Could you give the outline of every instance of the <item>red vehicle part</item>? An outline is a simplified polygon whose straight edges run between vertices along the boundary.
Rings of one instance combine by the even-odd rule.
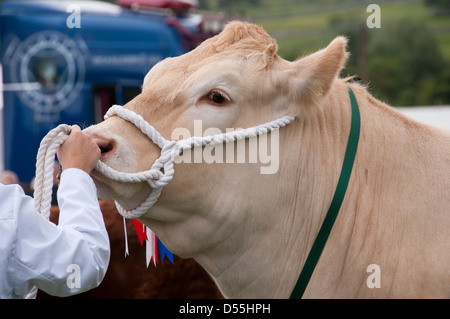
[[[133,8],[137,8],[141,7],[146,8],[163,8],[170,9],[176,12],[187,11],[192,8],[196,7],[198,1],[192,0],[118,0],[118,4],[123,7]]]

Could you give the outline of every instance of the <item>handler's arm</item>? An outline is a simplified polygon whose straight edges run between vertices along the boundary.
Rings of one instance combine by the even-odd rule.
[[[18,228],[15,252],[15,267],[14,274],[16,295],[25,294],[34,286],[52,295],[66,296],[82,292],[93,288],[99,285],[105,274],[109,263],[110,253],[109,240],[105,227],[98,201],[96,187],[88,173],[92,170],[99,157],[100,152],[96,144],[75,125],[70,136],[58,151],[58,157],[63,167],[58,195],[60,214],[58,226],[51,223],[35,212],[31,202],[23,199],[18,206]]]
[[[92,180],[86,173],[77,169],[67,169],[62,173],[60,187],[58,191],[58,199],[60,207],[60,215],[58,227],[46,220],[40,215],[31,210],[32,206],[23,201],[24,206],[19,207],[18,221],[19,225],[15,250],[14,276],[15,280],[14,290],[16,295],[26,294],[34,286],[52,295],[59,296],[67,296],[89,290],[98,286],[104,277],[109,263],[110,253],[109,239],[106,230],[96,195],[96,190]]]

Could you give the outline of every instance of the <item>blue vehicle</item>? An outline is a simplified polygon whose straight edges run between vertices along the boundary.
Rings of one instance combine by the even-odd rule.
[[[216,30],[205,31],[205,14],[191,14],[192,0],[155,1],[161,8],[148,7],[152,1],[125,1],[120,5],[97,1],[27,1],[3,1],[0,12],[1,60],[3,83],[0,78],[0,96],[3,90],[3,107],[0,99],[0,110],[3,114],[3,126],[0,136],[4,151],[0,151],[0,169],[14,171],[24,185],[34,178],[36,154],[41,140],[51,129],[62,123],[79,125],[85,127],[101,121],[106,110],[113,104],[124,104],[140,92],[143,76],[159,61],[167,57],[180,55],[192,49],[203,40],[220,31],[224,22],[216,21]]]

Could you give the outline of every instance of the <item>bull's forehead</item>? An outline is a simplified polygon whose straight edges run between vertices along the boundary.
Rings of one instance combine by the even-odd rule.
[[[219,76],[230,77],[234,70],[238,69],[242,72],[245,65],[250,67],[247,69],[257,70],[264,69],[271,65],[276,55],[277,48],[276,41],[269,36],[265,31],[257,26],[239,22],[233,22],[226,27],[220,34],[203,42],[199,47],[192,51],[179,57],[166,59],[156,65],[146,76],[143,85],[144,91],[151,87],[155,90],[159,88],[152,86],[165,86],[169,85],[173,88],[187,81],[192,74],[199,74],[204,76],[213,75],[215,71]],[[242,78],[247,75],[241,73]]]
[[[217,88],[225,90],[230,94],[238,92],[240,87],[242,87],[246,77],[243,73],[244,62],[233,56],[228,56],[225,58],[211,57],[205,60],[201,63],[191,64],[189,60],[182,57],[174,59],[169,59],[162,62],[153,70],[149,72],[145,78],[143,86],[143,95],[147,92],[159,92],[161,100],[164,98],[172,100],[180,98],[198,97],[209,92],[211,90]]]

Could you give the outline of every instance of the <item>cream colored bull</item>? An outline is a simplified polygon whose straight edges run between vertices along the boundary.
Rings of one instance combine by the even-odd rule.
[[[348,86],[354,90],[361,114],[361,132],[357,154],[346,195],[330,236],[303,297],[322,298],[450,298],[450,133],[409,120],[370,95],[365,88],[338,77],[347,59],[346,38],[338,37],[322,50],[290,63],[278,56],[276,41],[255,25],[233,22],[219,35],[206,41],[190,53],[160,62],[145,77],[142,93],[124,107],[141,115],[169,140],[176,129],[186,128],[194,135],[194,120],[202,120],[203,128],[248,128],[287,115],[295,116],[295,121],[279,130],[279,168],[275,174],[260,174],[261,163],[176,163],[174,179],[163,190],[157,202],[140,220],[154,231],[172,252],[183,257],[194,257],[214,279],[224,296],[234,298],[288,298],[291,293],[331,202],[340,172],[350,128],[351,114]],[[146,171],[160,154],[160,149],[129,122],[115,116],[86,130],[95,139],[102,150],[101,160],[117,170],[131,172]],[[127,210],[138,206],[152,191],[147,183],[128,184],[110,181],[94,171],[93,175],[101,198],[113,198]]]

